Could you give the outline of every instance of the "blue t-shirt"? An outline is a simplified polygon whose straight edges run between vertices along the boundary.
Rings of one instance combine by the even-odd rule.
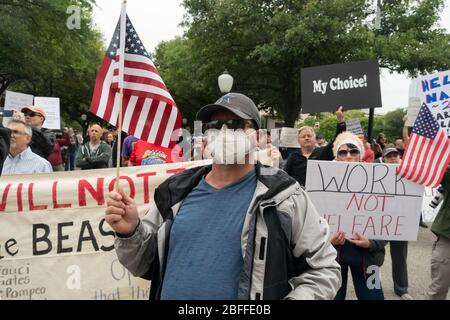
[[[240,274],[243,263],[241,247],[241,235],[244,221],[256,187],[256,175],[253,171],[234,183],[221,189],[217,189],[208,184],[203,178],[185,199],[174,221],[171,231],[169,243],[169,249],[161,295],[161,300],[237,300]]]

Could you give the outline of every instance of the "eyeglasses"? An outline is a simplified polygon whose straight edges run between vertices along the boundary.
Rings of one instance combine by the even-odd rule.
[[[206,131],[211,129],[215,129],[220,130],[225,124],[228,129],[236,130],[239,129],[245,129],[250,122],[249,120],[241,119],[232,119],[227,121],[219,120],[213,120],[209,122],[203,124],[203,130]]]
[[[27,133],[25,132],[20,131],[16,130],[11,130],[11,135],[27,135]]]
[[[360,151],[357,149],[353,149],[349,150],[339,150],[337,154],[339,155],[337,156],[346,156],[350,153],[351,156],[356,156],[360,154]]]
[[[39,113],[35,112],[24,112],[25,117],[26,116],[32,117],[41,116],[41,117],[43,116]]]

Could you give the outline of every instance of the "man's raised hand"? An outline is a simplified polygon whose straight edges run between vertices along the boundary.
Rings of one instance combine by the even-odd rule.
[[[139,223],[139,216],[135,201],[125,194],[123,190],[119,188],[118,192],[113,191],[109,193],[107,201],[107,207],[105,216],[105,220],[111,227],[114,231],[126,237],[129,237],[133,235]]]
[[[345,115],[343,109],[343,108],[341,105],[335,113],[338,123],[342,123],[346,121],[344,119]]]

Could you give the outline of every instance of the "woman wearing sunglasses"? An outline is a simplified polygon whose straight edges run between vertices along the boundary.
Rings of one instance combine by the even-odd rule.
[[[384,294],[381,285],[377,288],[368,287],[368,281],[370,285],[372,282],[367,279],[372,273],[368,274],[368,268],[371,266],[381,267],[384,261],[386,241],[380,240],[369,240],[365,236],[358,233],[354,235],[348,235],[343,232],[338,232],[331,236],[331,242],[337,251],[337,260],[341,266],[342,284],[334,300],[345,300],[347,288],[348,270],[350,268],[356,295],[359,300],[384,300]],[[335,161],[354,162],[362,162],[364,154],[364,147],[361,141],[357,136],[350,132],[344,132],[336,137],[333,148],[335,156]]]

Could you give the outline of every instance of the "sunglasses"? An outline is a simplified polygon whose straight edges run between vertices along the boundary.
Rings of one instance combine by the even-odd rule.
[[[42,116],[40,113],[34,112],[24,112],[24,115],[27,116],[31,117]]]
[[[224,124],[228,129],[236,130],[239,129],[245,129],[249,123],[249,120],[241,119],[232,119],[227,121],[219,120],[213,120],[209,122],[205,123],[203,123],[203,131],[208,131],[206,130],[214,129],[221,130]]]
[[[339,150],[337,154],[339,155],[337,156],[346,156],[350,153],[351,156],[355,156],[360,155],[360,151],[357,149],[353,149],[349,150]]]

